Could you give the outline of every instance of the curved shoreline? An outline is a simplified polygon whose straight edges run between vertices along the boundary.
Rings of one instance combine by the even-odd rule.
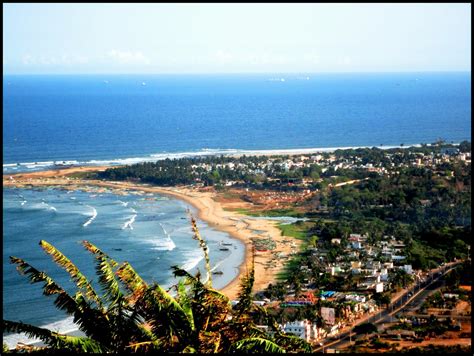
[[[214,200],[215,193],[199,191],[185,187],[157,187],[126,182],[119,182],[92,180],[72,179],[63,176],[74,172],[97,171],[98,167],[86,167],[80,168],[77,167],[55,171],[48,171],[27,173],[3,176],[3,185],[12,187],[59,186],[68,189],[73,189],[86,186],[98,186],[121,190],[136,190],[170,196],[182,200],[197,209],[197,217],[216,229],[227,233],[233,238],[240,240],[244,245],[244,259],[239,267],[239,274],[220,290],[232,300],[237,298],[239,291],[240,278],[246,274],[251,263],[252,253],[252,246],[251,237],[259,238],[266,238],[271,237],[277,246],[273,251],[261,252],[255,256],[255,279],[253,291],[260,291],[267,287],[269,283],[274,283],[277,273],[281,271],[285,262],[283,258],[278,258],[278,253],[288,256],[299,244],[299,240],[293,240],[294,246],[288,244],[287,238],[281,235],[280,231],[276,226],[276,222],[267,220],[254,220],[249,217],[233,212],[224,210],[221,204]],[[99,167],[99,169],[104,169],[109,167]]]

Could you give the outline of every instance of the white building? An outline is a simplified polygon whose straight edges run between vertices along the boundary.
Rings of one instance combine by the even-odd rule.
[[[378,283],[375,285],[375,289],[376,293],[380,293],[383,292],[384,288],[384,284],[381,282],[382,283]]]
[[[405,265],[404,264],[403,269],[407,274],[412,274],[413,272],[412,265]]]
[[[314,333],[314,331],[312,331],[312,323],[307,320],[301,320],[303,321],[296,320],[298,321],[290,322],[283,324],[282,329],[284,332],[293,334],[309,342],[311,338]]]

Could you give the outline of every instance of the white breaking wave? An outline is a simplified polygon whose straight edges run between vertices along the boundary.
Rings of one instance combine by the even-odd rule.
[[[57,211],[57,209],[53,206],[50,205],[43,201],[42,204],[48,208],[48,209],[53,211]]]
[[[22,206],[26,203],[28,202],[25,200],[21,202],[21,206]]]
[[[122,229],[126,229],[127,227],[131,229],[132,231],[133,229],[132,225],[136,218],[137,214],[136,214],[132,216],[131,216],[130,220],[129,220],[126,222],[125,223],[122,227]]]
[[[197,251],[196,253],[189,256],[185,256],[190,259],[182,265],[181,264],[180,268],[185,270],[189,272],[199,264],[199,263],[204,257],[200,250],[198,255]]]
[[[217,269],[225,260],[220,260],[222,261],[218,262],[215,266],[210,269],[210,271],[211,273]],[[206,279],[202,282],[205,283],[209,280],[209,273],[205,273],[207,274]]]
[[[86,205],[92,209],[92,213],[91,217],[82,225],[85,227],[92,223],[92,221],[96,218],[97,214],[97,210],[93,207],[88,205]]]
[[[225,155],[272,155],[295,154],[304,154],[322,152],[332,152],[338,149],[345,149],[370,148],[375,145],[369,146],[332,147],[324,148],[303,148],[281,149],[255,150],[233,149],[208,149],[204,148],[199,151],[180,152],[172,153],[163,153],[151,154],[146,156],[129,158],[122,158],[103,160],[96,160],[80,161],[72,160],[65,163],[58,164],[52,161],[46,162],[31,162],[14,164],[10,163],[2,165],[4,174],[11,172],[22,172],[47,170],[52,168],[56,168],[63,165],[68,166],[105,166],[128,165],[145,162],[154,162],[166,159],[177,159],[181,158]],[[381,149],[417,147],[422,146],[419,144],[407,144],[403,146],[388,146],[378,147]]]
[[[129,202],[124,202],[119,200],[118,202],[122,205],[122,206],[127,207],[128,203]]]
[[[156,238],[152,241],[155,246],[153,249],[158,250],[166,250],[170,251],[177,247],[176,246],[169,233],[168,234],[161,223],[159,223],[159,224],[163,231],[164,235],[164,239],[160,238],[161,237]]]
[[[50,161],[42,162],[9,163],[3,164],[4,174],[13,169],[16,171],[21,170],[42,170],[64,165],[71,166],[78,166],[127,165],[145,162],[153,162],[166,159],[175,159],[191,157],[197,157],[223,155],[271,155],[294,154],[303,154],[321,152],[331,152],[340,149],[345,149],[370,148],[375,146],[373,145],[367,146],[328,147],[277,149],[256,150],[234,149],[222,149],[218,148],[214,149],[203,148],[198,151],[192,151],[169,153],[170,152],[159,153],[138,157],[82,161],[72,160],[61,162]],[[420,144],[406,144],[403,146],[382,146],[378,148],[382,149],[420,147]]]

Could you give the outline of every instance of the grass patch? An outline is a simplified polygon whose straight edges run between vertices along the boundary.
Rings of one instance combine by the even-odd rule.
[[[311,225],[305,222],[295,222],[297,223],[288,224],[280,223],[279,222],[278,227],[281,231],[282,235],[296,238],[305,241],[308,234],[308,231]]]
[[[227,211],[234,212],[244,215],[257,217],[262,216],[262,215],[257,212],[249,210],[250,209],[240,208],[226,208],[223,210]]]
[[[228,208],[223,210],[229,211],[236,212],[243,215],[258,217],[302,217],[304,215],[292,209],[287,209],[261,210],[257,211],[245,208]]]
[[[260,216],[278,217],[280,216],[299,217],[303,217],[304,214],[298,212],[293,209],[272,209],[274,210],[270,210],[262,211]]]
[[[288,277],[292,274],[294,270],[299,269],[300,261],[301,263],[302,256],[297,255],[293,257],[284,265],[284,267],[282,271],[277,273],[276,278],[276,279],[280,281],[284,281],[288,279]]]
[[[75,172],[70,174],[69,173],[66,177],[70,178],[87,179],[97,179],[98,177],[98,173],[96,172]]]

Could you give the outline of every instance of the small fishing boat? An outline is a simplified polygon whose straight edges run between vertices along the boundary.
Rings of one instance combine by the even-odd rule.
[[[212,274],[221,275],[224,273],[221,271],[213,271]]]

